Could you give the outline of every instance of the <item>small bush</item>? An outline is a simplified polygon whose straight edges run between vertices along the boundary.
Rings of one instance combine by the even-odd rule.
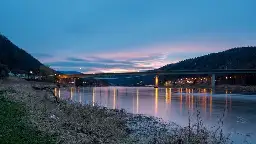
[[[8,77],[9,75],[8,76],[9,71],[8,67],[4,65],[0,64],[0,79],[2,79]]]

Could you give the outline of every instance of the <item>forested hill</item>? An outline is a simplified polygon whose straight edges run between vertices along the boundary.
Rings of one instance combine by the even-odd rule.
[[[41,67],[42,69],[42,67],[46,70],[52,71],[52,70],[46,67],[36,59],[25,51],[14,44],[7,38],[4,36],[0,34],[0,64],[6,65],[11,71],[23,71],[27,72],[32,71],[38,72]]]
[[[247,47],[233,48],[222,52],[214,53],[194,58],[184,60],[174,64],[169,64],[160,68],[159,70],[202,70],[223,69],[256,69],[256,47],[254,46],[249,46],[251,47]]]

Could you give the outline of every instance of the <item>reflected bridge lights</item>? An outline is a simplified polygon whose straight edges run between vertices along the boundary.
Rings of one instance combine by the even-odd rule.
[[[137,89],[136,94],[136,111],[138,115],[139,112],[139,89]]]
[[[159,93],[158,88],[155,88],[155,107],[154,112],[155,110],[155,116],[157,116],[158,110],[158,91]]]
[[[93,88],[93,90],[92,95],[93,93],[92,99],[92,103],[94,107],[95,105],[95,88]]]
[[[170,104],[171,102],[171,88],[166,88],[166,104]]]
[[[114,93],[113,98],[113,109],[116,109],[116,88],[114,88],[114,92],[112,93]]]

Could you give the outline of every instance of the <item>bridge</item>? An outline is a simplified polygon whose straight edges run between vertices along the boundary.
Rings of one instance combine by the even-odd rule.
[[[215,75],[218,74],[256,74],[256,69],[218,69],[214,70],[172,70],[168,71],[156,70],[152,71],[136,72],[117,73],[101,73],[83,74],[77,74],[63,75],[59,75],[60,78],[85,78],[92,77],[107,76],[111,76],[126,75],[130,76],[135,75],[156,75],[155,78],[155,87],[158,87],[158,76],[161,75],[202,75],[204,74],[211,75],[211,82],[212,88],[215,88]]]

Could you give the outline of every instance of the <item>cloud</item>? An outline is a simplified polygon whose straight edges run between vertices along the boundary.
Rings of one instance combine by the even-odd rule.
[[[213,52],[225,50],[230,46],[224,46],[217,43],[215,44],[211,44],[206,42],[202,43],[192,42],[191,43],[173,44],[161,44],[151,45],[134,48],[120,49],[120,51],[115,52],[109,51],[105,51],[94,53],[59,53],[59,55],[54,58],[49,58],[45,63],[55,68],[71,70],[79,70],[79,72],[81,67],[84,73],[90,72],[110,72],[138,71],[154,69],[159,68],[168,64],[177,62],[186,59],[204,55]],[[64,56],[68,55],[68,57]]]
[[[38,58],[42,58],[40,59],[45,58],[53,58],[54,56],[50,54],[44,53],[32,53],[32,55]]]
[[[88,60],[86,60],[81,58],[69,57],[67,58],[66,59],[66,60],[76,62],[84,62]]]
[[[77,57],[68,57],[58,61],[54,61],[45,63],[46,65],[50,65],[52,68],[64,70],[77,70],[85,72],[113,72],[118,71],[116,72],[136,71],[147,70],[154,69],[154,68],[162,66],[162,63],[158,61],[161,60],[161,56],[151,55],[153,56],[141,57],[135,57],[131,59],[123,60],[117,60],[119,59],[114,60],[111,58],[101,58],[94,56],[89,56],[85,58]],[[154,62],[155,59],[158,62]]]

